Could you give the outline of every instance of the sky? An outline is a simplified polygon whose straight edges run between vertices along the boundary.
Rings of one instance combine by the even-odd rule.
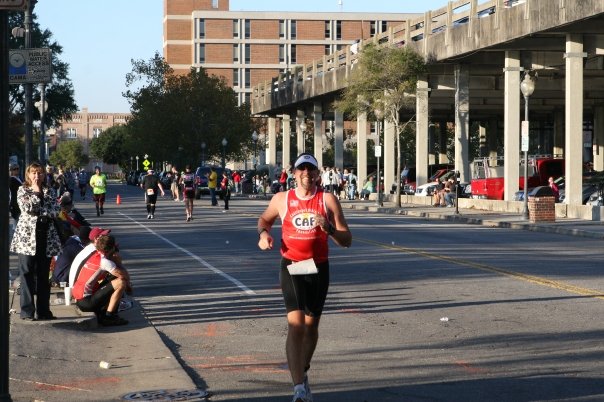
[[[80,110],[87,107],[90,113],[128,113],[130,109],[128,102],[122,95],[125,90],[125,75],[133,70],[131,60],[150,60],[156,52],[162,55],[163,39],[163,0],[38,0],[34,10],[41,28],[48,29],[53,33],[53,39],[63,47],[62,60],[70,65],[69,75],[74,87],[76,104]],[[277,0],[230,0],[230,10],[235,11],[366,12],[420,13],[445,6],[448,0],[341,0],[341,6],[338,0],[307,0],[300,2]]]

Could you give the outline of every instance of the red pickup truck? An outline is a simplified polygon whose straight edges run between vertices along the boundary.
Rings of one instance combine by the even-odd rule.
[[[472,198],[483,198],[497,200],[504,200],[504,173],[503,158],[498,157],[496,158],[482,158],[476,159],[473,163],[473,178],[471,182]],[[548,178],[551,176],[556,178],[564,175],[564,159],[549,157],[530,157],[528,161],[528,174],[527,183],[529,188],[548,184]],[[520,165],[519,189],[524,190],[524,167],[522,159]]]

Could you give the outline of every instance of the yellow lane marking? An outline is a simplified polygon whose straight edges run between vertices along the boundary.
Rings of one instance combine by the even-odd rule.
[[[419,255],[428,259],[441,260],[459,265],[477,269],[488,272],[495,273],[536,284],[585,296],[590,296],[595,298],[604,300],[604,292],[598,290],[580,287],[561,282],[540,277],[507,270],[480,263],[470,261],[444,255],[440,255],[419,249],[389,244],[366,239],[355,238],[354,241],[358,241],[362,243],[371,244],[385,249],[389,249]]]

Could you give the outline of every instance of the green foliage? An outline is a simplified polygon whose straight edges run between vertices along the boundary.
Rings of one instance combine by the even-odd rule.
[[[358,61],[352,69],[348,84],[339,100],[335,104],[336,108],[354,117],[362,113],[375,117],[373,112],[377,109],[384,113],[384,118],[395,123],[395,115],[405,107],[412,107],[415,103],[415,98],[409,95],[415,94],[418,77],[426,72],[427,68],[422,56],[409,47],[386,47],[369,44],[363,47]]]
[[[148,153],[155,161],[163,161],[189,163],[196,167],[201,157],[201,142],[206,144],[204,160],[220,160],[223,152],[222,139],[226,139],[228,143],[226,149],[227,159],[240,159],[254,151],[251,136],[253,130],[249,108],[247,104],[238,107],[235,93],[222,79],[208,75],[204,69],[191,69],[187,75],[176,75],[162,57],[158,53],[149,61],[133,61],[133,71],[127,75],[127,90],[124,94],[131,102],[132,118],[127,125],[132,143],[136,145],[138,154]]]
[[[49,160],[52,165],[61,166],[66,169],[73,168],[79,168],[88,164],[89,160],[88,156],[84,154],[83,145],[78,141],[64,141],[59,144],[57,150],[51,154]]]
[[[108,164],[120,164],[124,169],[127,165],[127,162],[132,154],[129,150],[128,143],[128,128],[125,126],[118,125],[109,128],[101,133],[98,138],[94,138],[90,144],[90,154]]]

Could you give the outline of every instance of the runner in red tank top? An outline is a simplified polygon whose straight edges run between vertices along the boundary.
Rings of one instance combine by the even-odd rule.
[[[311,402],[312,398],[308,384],[307,372],[318,340],[318,325],[326,298],[329,282],[328,240],[329,236],[338,246],[347,247],[351,245],[352,237],[338,200],[333,194],[324,192],[318,188],[319,173],[317,160],[312,154],[304,153],[299,155],[294,164],[294,175],[297,185],[295,189],[275,194],[258,221],[259,248],[263,250],[272,249],[274,240],[270,233],[273,224],[279,216],[282,221],[282,232],[280,281],[287,312],[288,332],[286,343],[286,351],[288,363],[294,386],[294,402]]]

